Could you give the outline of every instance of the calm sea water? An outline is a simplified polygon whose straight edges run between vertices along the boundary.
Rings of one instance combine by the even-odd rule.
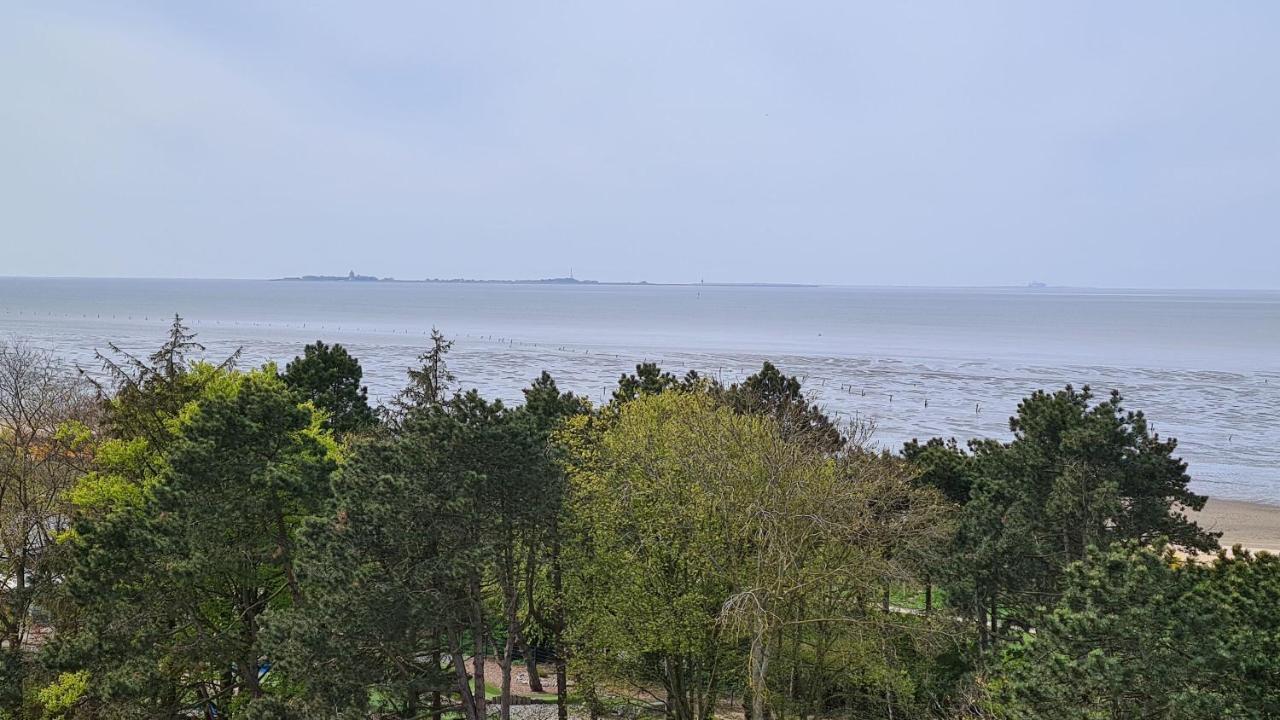
[[[91,369],[93,352],[110,341],[142,353],[157,347],[174,312],[182,314],[217,358],[242,345],[247,362],[287,361],[315,338],[344,344],[362,359],[372,396],[383,400],[395,393],[433,325],[457,340],[452,365],[463,384],[509,401],[544,368],[563,385],[598,400],[639,361],[652,360],[677,373],[693,369],[732,381],[751,373],[767,358],[804,380],[806,389],[839,416],[875,419],[879,443],[892,448],[914,436],[1007,436],[1007,419],[1021,397],[1038,388],[1090,384],[1100,391],[1120,389],[1132,409],[1144,409],[1162,435],[1178,437],[1198,490],[1215,496],[1280,503],[1280,293],[1240,292],[1069,291],[1050,289],[894,289],[770,287],[323,283],[215,280],[0,279],[0,336],[27,338]]]

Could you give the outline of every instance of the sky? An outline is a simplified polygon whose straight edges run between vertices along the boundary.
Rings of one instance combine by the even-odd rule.
[[[396,277],[532,278],[566,276],[622,281],[790,282],[862,285],[1053,285],[1280,289],[1280,3],[1060,2],[600,2],[78,2],[9,4],[0,27],[0,275],[248,278],[355,272]]]

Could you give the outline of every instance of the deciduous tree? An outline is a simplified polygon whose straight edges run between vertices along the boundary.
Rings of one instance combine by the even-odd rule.
[[[0,714],[18,712],[30,667],[29,642],[38,639],[35,615],[46,613],[40,606],[60,578],[52,558],[56,536],[66,528],[70,513],[64,495],[88,463],[86,450],[93,400],[86,383],[47,352],[21,341],[0,346],[0,649]]]

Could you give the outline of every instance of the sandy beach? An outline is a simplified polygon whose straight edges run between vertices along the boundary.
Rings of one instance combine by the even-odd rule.
[[[1202,512],[1189,514],[1206,529],[1223,532],[1221,543],[1225,548],[1238,544],[1255,551],[1264,550],[1280,554],[1280,506],[1239,501],[1210,498]]]

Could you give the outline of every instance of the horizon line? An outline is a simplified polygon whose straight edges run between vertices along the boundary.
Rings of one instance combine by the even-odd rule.
[[[578,282],[563,284],[567,286],[614,285],[672,287],[755,287],[780,289],[813,288],[933,290],[1078,290],[1101,291],[1280,293],[1280,287],[1268,288],[1253,287],[1235,288],[1200,286],[1171,287],[1037,284],[1033,282],[1018,284],[933,285],[929,284],[870,284],[787,281],[666,281],[632,280],[602,280],[587,278],[574,278]],[[0,274],[0,279],[55,280],[219,281],[256,282],[347,282],[344,276],[312,276],[339,278],[334,280],[304,280],[304,276],[276,277],[235,277],[96,275],[32,275]],[[467,278],[432,278],[410,279],[376,277],[376,280],[352,281],[361,284],[395,283],[402,284],[511,284],[556,285],[545,281],[560,278],[520,279]]]

